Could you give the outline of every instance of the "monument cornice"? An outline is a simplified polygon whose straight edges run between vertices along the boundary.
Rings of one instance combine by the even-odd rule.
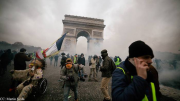
[[[84,19],[91,20],[104,22],[104,20],[102,19],[93,18],[80,16],[70,15],[65,15],[65,17],[69,17],[73,18]]]
[[[63,24],[73,24],[87,26],[91,26],[98,27],[105,28],[105,25],[103,24],[98,24],[85,22],[75,21],[66,20],[62,20]]]

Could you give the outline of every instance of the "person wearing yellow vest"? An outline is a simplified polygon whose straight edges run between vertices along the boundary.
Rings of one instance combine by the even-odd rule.
[[[78,63],[78,58],[76,53],[74,56],[73,63],[76,64]]]
[[[116,66],[120,64],[121,62],[121,58],[119,56],[115,56],[114,61]]]
[[[152,49],[146,44],[142,41],[134,41],[129,47],[129,55],[126,59],[125,61],[121,62],[121,64],[117,66],[112,75],[112,101],[157,101],[156,90],[154,83],[153,73],[150,71],[150,67],[152,62],[152,59],[154,56]]]

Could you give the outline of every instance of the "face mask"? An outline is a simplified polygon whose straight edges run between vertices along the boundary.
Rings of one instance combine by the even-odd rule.
[[[66,64],[66,68],[69,69],[73,68],[72,67],[72,64]]]

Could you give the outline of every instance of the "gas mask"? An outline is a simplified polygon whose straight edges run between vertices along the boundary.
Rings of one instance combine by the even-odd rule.
[[[72,64],[71,63],[67,63],[66,66],[67,69],[71,69],[72,68]]]

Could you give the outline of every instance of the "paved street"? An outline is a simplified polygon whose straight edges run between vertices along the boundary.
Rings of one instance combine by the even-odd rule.
[[[61,68],[57,67],[50,66],[48,63],[47,68],[44,73],[44,77],[47,78],[48,82],[48,88],[46,93],[37,99],[38,101],[42,100],[45,101],[55,100],[53,101],[57,100],[62,101],[63,99],[63,90],[62,88],[63,82],[59,82],[58,80],[59,80],[60,69]],[[102,73],[99,73],[98,76],[98,80],[99,82],[88,82],[88,78],[87,77],[85,82],[80,81],[78,85],[78,90],[79,88],[78,92],[79,100],[82,101],[99,101],[103,100],[103,96],[100,90],[100,83],[101,76],[100,74]],[[73,96],[70,99],[70,101],[74,101],[74,95],[72,91],[71,91],[70,95]],[[89,67],[86,67],[85,70],[86,73],[89,74]],[[110,84],[109,87],[111,87]],[[110,94],[110,91],[109,92]]]
[[[47,60],[47,67],[45,71],[44,72],[44,78],[46,78],[48,82],[47,90],[46,93],[41,96],[36,98],[35,101],[63,101],[63,91],[62,87],[63,83],[62,81],[59,81],[60,67],[55,67],[52,64],[50,67],[49,60],[48,58]],[[78,87],[78,93],[79,101],[101,101],[103,100],[103,96],[100,90],[100,86],[101,72],[100,74],[99,72],[98,77],[99,82],[87,82],[88,78],[87,77],[85,82],[81,82],[80,80]],[[10,73],[6,72],[6,74],[4,77],[0,77],[0,82],[1,80],[0,87],[0,97],[6,97],[13,96],[8,93],[8,91],[9,87],[11,83],[11,78]],[[163,96],[162,101],[176,101],[171,98],[170,98]],[[74,95],[72,91],[71,90],[70,95],[73,97],[69,98],[69,101],[74,101]],[[89,73],[89,67],[86,67],[85,70],[88,75]],[[8,71],[14,67],[12,66],[8,66]],[[109,93],[111,94],[110,90],[111,90],[110,82],[109,87]],[[54,60],[53,63],[54,65]],[[57,65],[59,66],[59,64]]]

